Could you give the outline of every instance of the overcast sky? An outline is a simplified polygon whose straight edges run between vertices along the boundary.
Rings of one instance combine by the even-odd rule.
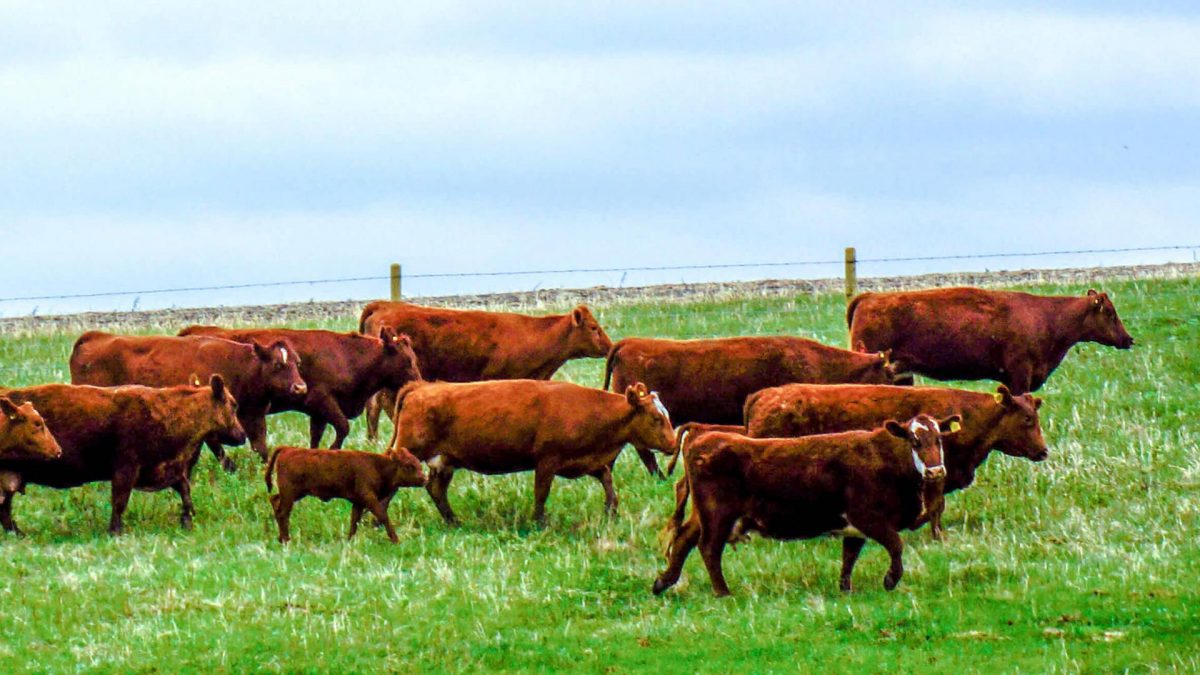
[[[406,274],[545,269],[839,260],[844,246],[857,245],[860,258],[1200,244],[1200,17],[1189,3],[1138,3],[1136,10],[1092,9],[1093,3],[905,3],[903,15],[879,12],[875,3],[823,3],[564,2],[139,2],[0,2],[0,228],[3,234],[0,298],[385,275],[389,262],[403,262]],[[120,308],[386,296],[386,280],[370,282],[56,301],[0,302],[0,315]],[[1193,259],[1193,251],[864,266],[859,274]],[[407,279],[408,294],[622,283],[616,273],[449,280]],[[838,265],[626,275],[624,283],[777,276],[837,276]]]

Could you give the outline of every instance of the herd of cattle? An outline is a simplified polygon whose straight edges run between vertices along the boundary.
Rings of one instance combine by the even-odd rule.
[[[0,525],[17,534],[12,499],[30,483],[63,489],[97,481],[111,481],[111,532],[117,535],[132,490],[179,492],[183,527],[192,523],[191,475],[205,444],[228,472],[237,469],[222,447],[248,442],[267,464],[265,478],[281,542],[288,542],[292,504],[306,495],[352,502],[350,537],[367,510],[398,540],[386,512],[398,487],[424,486],[447,524],[458,522],[447,496],[456,469],[492,474],[534,471],[534,519],[541,523],[554,477],[592,476],[602,484],[610,513],[619,505],[611,468],[624,445],[632,445],[648,471],[662,477],[654,450],[684,463],[668,525],[667,569],[653,583],[657,594],[676,583],[689,552],[698,546],[716,594],[729,593],[720,565],[723,549],[753,531],[770,538],[803,539],[832,533],[843,535],[842,589],[851,590],[851,571],[867,538],[880,543],[892,558],[883,584],[891,590],[903,575],[900,532],[930,522],[934,537],[941,537],[944,494],[967,487],[991,450],[1040,462],[1049,456],[1037,413],[1043,401],[1032,396],[1077,342],[1090,341],[1127,350],[1133,343],[1106,294],[1090,291],[1080,298],[950,287],[927,291],[861,294],[847,306],[852,352],[796,337],[742,337],[690,340],[627,338],[614,344],[585,305],[563,315],[536,317],[510,313],[442,309],[380,300],[364,307],[357,332],[191,326],[175,336],[134,336],[87,332],[77,339],[70,357],[71,383],[0,389]],[[381,411],[392,416],[395,432],[385,453],[319,449],[327,424],[334,428],[333,449],[341,449],[352,419],[367,411],[368,436],[376,439]],[[267,448],[266,417],[290,409],[310,416],[310,448]],[[602,389],[549,380],[567,360],[606,357]],[[994,379],[1002,382],[994,394],[913,385],[913,373],[939,379]]]

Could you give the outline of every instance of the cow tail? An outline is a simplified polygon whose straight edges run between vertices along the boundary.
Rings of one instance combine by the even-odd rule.
[[[423,380],[414,380],[397,390],[394,407],[391,414],[393,422],[393,435],[387,447],[390,449],[396,445],[400,432],[400,412],[408,395],[417,389],[429,383]]]
[[[281,446],[275,449],[270,456],[266,468],[264,476],[268,492],[269,492],[273,489],[272,476],[276,466],[277,459],[283,447]]]
[[[612,373],[618,352],[622,345],[619,342],[610,348],[609,352],[606,358],[604,381],[602,388],[603,391],[608,391],[610,386]]]
[[[693,432],[695,425],[691,422],[681,424],[677,431],[677,441],[666,469],[666,473],[669,477],[672,473],[681,455],[687,436]]]
[[[686,508],[690,495],[690,486],[689,477],[685,469],[684,473],[675,485],[676,505],[671,517],[660,534],[660,541],[662,545],[664,555],[669,559],[671,555],[675,535],[682,525]]]
[[[368,320],[374,313],[377,308],[379,303],[377,301],[366,304],[361,314],[358,329],[360,334],[366,335],[366,323]]]
[[[859,294],[852,299],[847,306],[846,315],[847,328],[852,327],[854,314],[858,304],[865,294]]]

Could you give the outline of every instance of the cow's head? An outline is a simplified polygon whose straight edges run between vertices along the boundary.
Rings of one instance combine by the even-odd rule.
[[[655,449],[665,454],[673,453],[676,445],[676,436],[670,420],[668,411],[662,403],[657,393],[648,391],[644,384],[638,382],[627,387],[625,391],[626,402],[632,407],[632,420],[631,442],[638,447]]]
[[[393,471],[393,484],[402,487],[420,487],[427,484],[427,476],[420,462],[407,448],[397,445],[390,448],[385,452],[385,456],[390,460]]]
[[[996,448],[1007,455],[1031,459],[1036,462],[1044,461],[1048,456],[1048,449],[1041,430],[1038,410],[1042,404],[1043,400],[1027,393],[1020,396],[1013,396],[1005,385],[1000,385],[994,395],[996,404],[1000,409],[999,418],[991,432]]]
[[[228,389],[222,376],[218,374],[213,374],[209,382],[208,391],[204,394],[209,403],[212,414],[212,422],[211,438],[222,444],[239,445],[245,443],[247,436],[237,417],[237,403],[233,395]]]
[[[269,346],[264,346],[256,342],[252,344],[263,374],[267,392],[272,396],[283,398],[300,399],[307,394],[307,386],[299,372],[300,356],[287,340],[277,340]]]
[[[1127,331],[1117,313],[1113,304],[1106,293],[1100,293],[1094,290],[1089,290],[1087,294],[1088,308],[1082,322],[1082,339],[1093,342],[1122,349],[1128,349],[1134,345],[1134,339]]]
[[[386,386],[399,388],[412,381],[417,381],[422,379],[416,356],[409,336],[405,334],[398,335],[393,328],[385,326],[381,331],[379,337],[383,344],[384,358],[379,367],[383,376],[383,380]]]
[[[937,420],[927,414],[920,414],[903,424],[893,420],[887,420],[884,425],[888,433],[907,442],[911,449],[914,468],[926,480],[944,479],[946,472],[943,453],[942,438],[957,432],[961,425],[961,416],[956,414],[941,420]]]
[[[19,405],[7,397],[0,397],[0,458],[9,459],[55,459],[61,457],[62,450],[55,438],[50,433],[43,419],[30,401]]]
[[[568,315],[571,323],[569,337],[570,353],[576,357],[603,357],[607,355],[612,346],[612,342],[586,305],[579,305]]]
[[[890,349],[872,354],[867,351],[864,344],[860,342],[855,350],[863,353],[867,360],[866,366],[860,373],[857,383],[866,384],[909,385],[913,383],[912,375],[903,363],[892,360],[892,350]]]

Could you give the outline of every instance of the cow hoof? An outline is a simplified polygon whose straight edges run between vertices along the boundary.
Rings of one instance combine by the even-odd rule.
[[[884,581],[884,586],[885,590],[890,591],[894,590],[898,584],[900,579],[899,575],[894,576],[890,573],[885,576]]]
[[[841,592],[848,594],[853,592],[852,582],[848,579],[842,579],[839,585]]]
[[[225,472],[232,474],[236,472],[237,468],[236,463],[230,457],[226,456],[221,459],[221,466]]]
[[[186,518],[181,520],[181,526],[183,530],[190,531],[193,529],[193,524],[191,518]]]
[[[670,587],[662,578],[657,578],[654,583],[652,587],[652,593],[657,596],[662,594],[666,589]]]

